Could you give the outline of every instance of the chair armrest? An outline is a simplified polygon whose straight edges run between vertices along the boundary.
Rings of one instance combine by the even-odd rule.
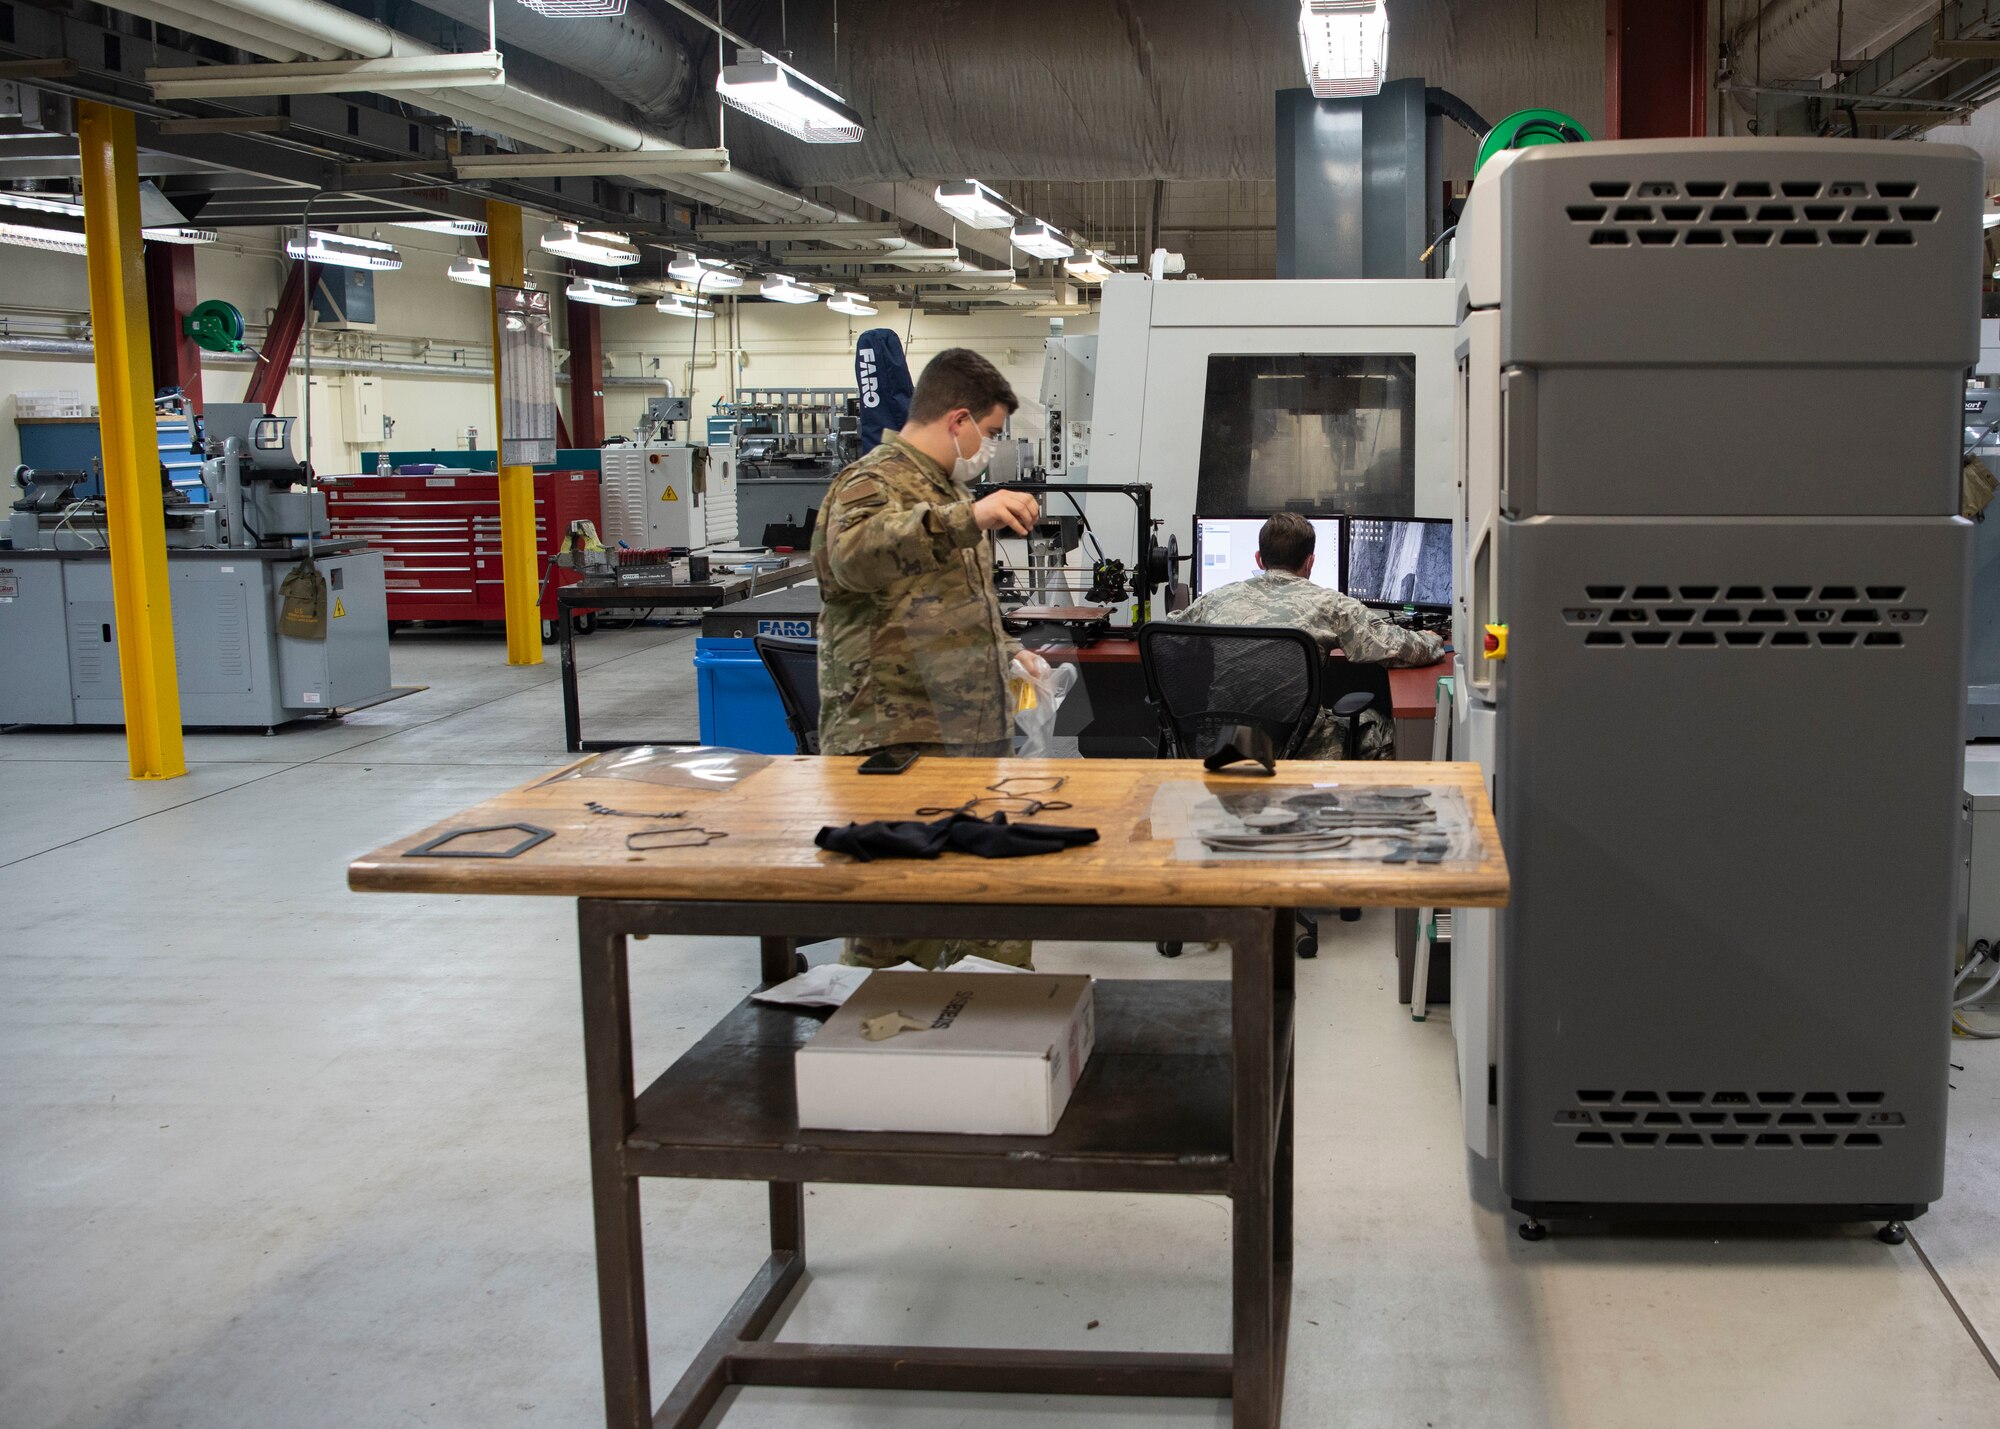
[[[1341,697],[1333,706],[1333,711],[1337,716],[1352,717],[1370,708],[1374,702],[1374,695],[1364,691],[1357,691]]]

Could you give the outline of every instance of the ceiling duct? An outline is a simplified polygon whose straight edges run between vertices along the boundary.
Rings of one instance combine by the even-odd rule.
[[[686,45],[652,12],[633,5],[619,18],[562,18],[536,12],[510,0],[502,0],[493,12],[498,39],[504,46],[515,47],[584,75],[656,123],[676,123],[685,116],[693,90],[693,65]],[[485,35],[489,0],[420,0],[423,6]]]
[[[1778,87],[1789,86],[1830,74],[1834,68],[1836,45],[1848,61],[1861,57],[1927,19],[1935,21],[1939,8],[1935,0],[1766,0],[1735,30],[1732,39],[1737,51],[1736,75],[1743,82]]]

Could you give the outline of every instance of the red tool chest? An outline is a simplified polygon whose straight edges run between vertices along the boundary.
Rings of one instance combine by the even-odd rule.
[[[329,478],[324,486],[332,535],[338,539],[360,539],[384,553],[389,621],[504,621],[498,476],[485,473],[456,475],[358,475]],[[552,565],[572,521],[601,523],[600,474],[591,470],[554,470],[534,475],[536,530],[542,619],[554,622],[556,589],[577,579],[577,573]]]

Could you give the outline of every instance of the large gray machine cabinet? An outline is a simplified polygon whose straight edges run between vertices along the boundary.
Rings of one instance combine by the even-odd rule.
[[[1976,153],[1946,144],[1792,140],[1627,141],[1532,149],[1503,172],[1503,468],[1494,615],[1511,633],[1497,676],[1497,810],[1515,882],[1499,931],[1501,1187],[1533,1216],[1773,1215],[1890,1220],[1919,1213],[1942,1193],[1971,529],[1957,514],[1962,375],[1976,359],[1983,171]]]

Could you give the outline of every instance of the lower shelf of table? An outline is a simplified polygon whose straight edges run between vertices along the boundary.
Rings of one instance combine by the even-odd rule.
[[[822,1025],[814,1016],[744,1001],[640,1095],[622,1159],[627,1175],[762,1180],[1192,1193],[1228,1191],[1232,1173],[1231,997],[1227,981],[1099,980],[1094,986],[1097,1042],[1089,1063],[1054,1134],[1044,1137],[808,1131],[797,1125],[793,1055]]]

